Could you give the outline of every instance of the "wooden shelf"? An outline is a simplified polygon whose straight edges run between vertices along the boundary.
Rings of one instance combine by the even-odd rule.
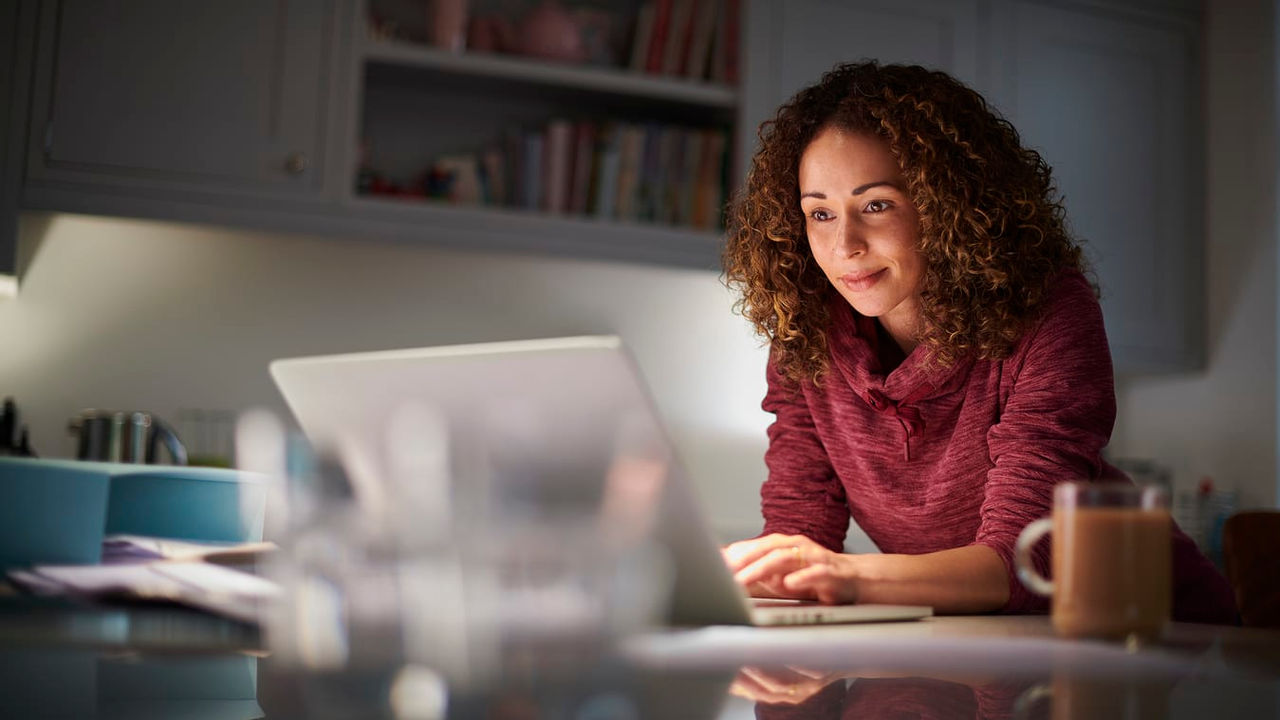
[[[401,41],[381,41],[366,40],[361,51],[365,61],[465,75],[521,81],[553,87],[581,90],[719,110],[734,109],[740,101],[736,89],[729,86],[700,81],[657,77],[618,69],[593,66],[577,66],[506,55],[449,52]]]

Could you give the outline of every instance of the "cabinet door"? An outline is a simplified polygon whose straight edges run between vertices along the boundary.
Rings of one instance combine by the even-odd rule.
[[[32,178],[108,182],[136,186],[260,192],[273,189],[291,193],[315,189],[319,183],[327,84],[328,26],[333,2],[306,0],[60,0],[45,12],[46,38],[54,38],[42,90],[47,101],[47,120],[32,130]]]
[[[743,127],[751,129],[750,142],[743,143],[746,163],[754,149],[754,129],[798,90],[819,80],[822,74],[841,62],[875,59],[885,63],[912,63],[946,71],[978,88],[987,86],[987,66],[980,52],[983,2],[974,0],[755,0],[750,3],[744,95]]]
[[[36,9],[33,0],[0,3],[0,299],[16,290],[15,277],[17,270],[17,242],[18,208],[21,183],[22,151],[29,108],[30,74],[34,42]]]
[[[1063,197],[1071,230],[1084,242],[1095,269],[1115,364],[1120,371],[1152,371],[1194,368],[1202,363],[1203,283],[1200,259],[1203,251],[1203,205],[1201,187],[1203,132],[1200,120],[1196,30],[1190,23],[1143,18],[1091,8],[1052,7],[1030,2],[1010,2],[1005,17],[1011,22],[1010,49],[1002,72],[1007,110],[1028,145],[1039,150],[1054,170],[1057,185]]]

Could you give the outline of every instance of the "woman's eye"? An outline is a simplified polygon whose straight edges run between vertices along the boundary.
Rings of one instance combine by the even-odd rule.
[[[879,200],[869,202],[865,209],[866,212],[875,213],[883,212],[889,209],[890,205],[887,201]]]
[[[826,210],[820,209],[816,209],[809,213],[809,217],[813,220],[821,222],[822,221],[828,220],[832,217]]]

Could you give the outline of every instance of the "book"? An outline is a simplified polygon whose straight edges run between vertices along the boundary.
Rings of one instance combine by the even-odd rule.
[[[594,201],[592,205],[593,213],[597,218],[613,220],[617,217],[618,182],[621,166],[622,127],[610,124],[605,126],[598,135],[596,145],[598,160],[595,176]]]
[[[683,73],[685,77],[701,80],[707,78],[710,65],[710,55],[716,31],[720,0],[697,0],[697,10],[688,53]]]
[[[542,179],[543,186],[542,207],[547,212],[561,214],[568,210],[574,138],[573,125],[568,120],[558,119],[550,121],[546,128],[545,152]]]
[[[701,227],[708,229],[718,229],[722,223],[725,180],[725,174],[728,146],[726,130],[712,130],[707,138],[706,153],[708,173],[705,182],[707,188],[708,198]]]
[[[653,74],[661,73],[664,54],[668,35],[671,31],[671,26],[674,0],[654,0],[655,4],[653,25],[645,68],[646,72]]]
[[[681,173],[682,167],[681,156],[684,144],[684,130],[678,126],[667,126],[662,129],[659,142],[660,176],[658,187],[658,205],[654,220],[665,224],[674,225],[677,221],[682,193]]]
[[[703,151],[704,141],[704,134],[697,129],[689,129],[684,132],[685,141],[680,159],[680,204],[675,221],[678,226],[693,226],[695,198],[697,193],[698,170]]]
[[[523,132],[517,128],[509,128],[504,132],[502,145],[504,162],[504,175],[506,182],[505,204],[510,207],[525,207],[527,191],[523,164],[524,152],[524,145]]]
[[[725,133],[721,130],[704,130],[702,141],[703,148],[699,162],[692,223],[694,227],[701,229],[710,229],[719,226],[721,214],[720,206],[723,200],[723,169],[726,141]]]
[[[673,7],[662,60],[661,73],[670,76],[681,75],[689,49],[694,18],[695,0],[673,0]]]
[[[655,9],[654,0],[649,0],[641,6],[637,12],[633,34],[629,67],[632,71],[643,72],[646,68],[649,50],[652,40]]]
[[[616,196],[614,216],[617,220],[632,221],[638,218],[639,186],[644,138],[644,129],[634,125],[623,125],[620,131],[620,139]]]
[[[726,84],[736,84],[738,74],[739,34],[741,30],[739,17],[740,7],[740,0],[721,0],[721,9],[715,32],[715,39],[711,57],[710,78],[716,82]]]
[[[522,136],[522,152],[521,166],[523,178],[523,200],[522,207],[531,210],[536,210],[542,207],[544,190],[542,181],[545,146],[545,140],[544,133],[540,130],[526,130]]]
[[[660,211],[661,184],[663,168],[661,154],[661,140],[663,129],[660,125],[649,123],[644,126],[638,186],[638,204],[636,210],[636,219],[644,221],[653,221],[657,219]]]
[[[577,215],[587,215],[593,171],[596,161],[596,131],[593,122],[582,121],[575,125],[574,132],[573,165],[568,212]]]
[[[740,20],[740,0],[724,0],[723,14],[725,27],[723,55],[724,59],[723,83],[733,85],[738,84],[739,74],[739,48],[741,27]]]

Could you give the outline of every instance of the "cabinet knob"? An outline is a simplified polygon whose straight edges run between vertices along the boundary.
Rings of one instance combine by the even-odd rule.
[[[286,158],[285,167],[288,173],[295,175],[301,174],[307,170],[308,164],[307,156],[303,153],[292,153]]]

